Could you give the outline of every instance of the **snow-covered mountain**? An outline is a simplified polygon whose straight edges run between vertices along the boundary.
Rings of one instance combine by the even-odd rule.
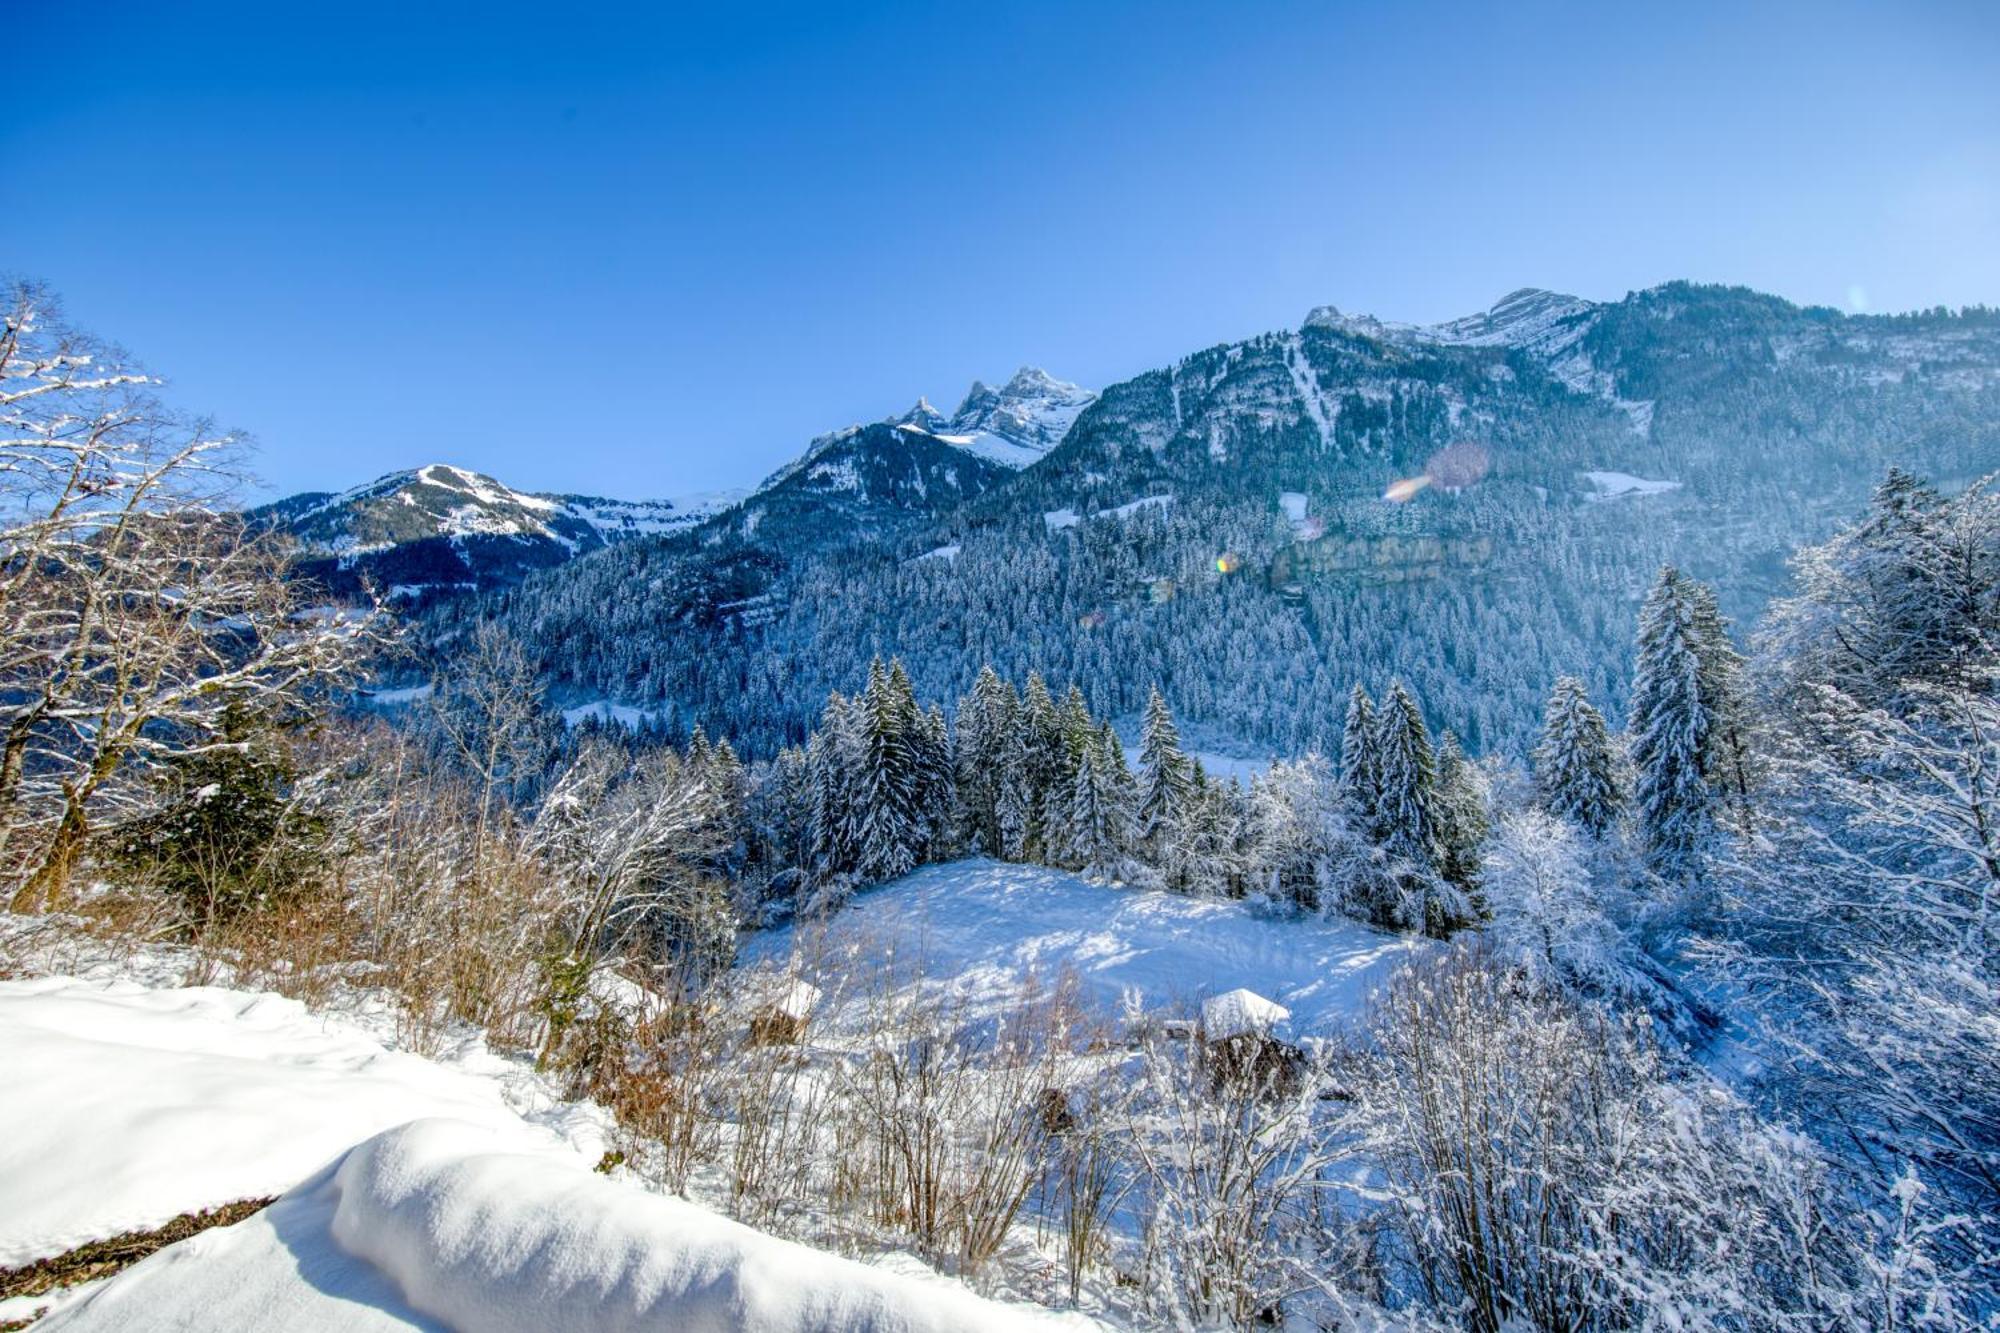
[[[1785,583],[1784,554],[1856,510],[1889,463],[1960,485],[2000,458],[2000,316],[1987,310],[1858,317],[1737,288],[1672,283],[1605,303],[1522,289],[1482,313],[1436,325],[1397,324],[1320,308],[1300,326],[1214,347],[1103,389],[1076,416],[1060,444],[1017,472],[984,463],[950,437],[969,434],[982,394],[949,419],[925,403],[887,422],[826,437],[743,506],[684,537],[627,545],[538,581],[505,609],[539,640],[552,676],[617,701],[703,722],[761,753],[799,735],[829,689],[855,689],[872,654],[903,654],[924,698],[955,698],[986,660],[1016,680],[1033,670],[1082,685],[1095,709],[1128,716],[1156,682],[1186,719],[1284,753],[1335,743],[1347,687],[1401,677],[1474,750],[1524,746],[1557,673],[1579,674],[1614,711],[1622,707],[1635,599],[1664,560],[1718,585],[1726,614],[1745,624]]]
[[[998,389],[975,380],[955,413],[946,417],[923,396],[909,409],[876,424],[927,437],[983,461],[1015,471],[1033,464],[1060,443],[1078,417],[1097,397],[1097,393],[1052,377],[1037,367],[1024,367]],[[760,495],[819,463],[826,454],[844,447],[871,427],[857,424],[815,438],[800,456],[775,471],[757,488]]]
[[[955,413],[947,417],[921,396],[911,408],[876,423],[851,425],[815,438],[801,455],[773,472],[749,495],[701,523],[688,539],[700,549],[705,572],[692,582],[708,584],[722,565],[758,567],[748,586],[733,577],[722,580],[739,604],[780,568],[826,546],[880,542],[962,510],[1054,450],[1097,394],[1026,366],[998,389],[976,381]],[[672,586],[686,588],[691,580],[677,577]]]
[[[342,493],[301,493],[251,511],[251,521],[287,530],[307,552],[301,572],[344,594],[367,582],[392,595],[417,596],[433,592],[511,584],[532,569],[547,568],[622,540],[682,530],[736,502],[741,492],[700,494],[670,499],[628,501],[576,495],[549,495],[517,491],[486,475],[446,464],[432,464],[384,476]]]
[[[928,427],[944,441],[1001,465],[1017,469],[1034,463],[1059,444],[1077,418],[1098,396],[1093,392],[1054,378],[1036,367],[1024,367],[999,389],[975,380],[954,416],[940,426]]]

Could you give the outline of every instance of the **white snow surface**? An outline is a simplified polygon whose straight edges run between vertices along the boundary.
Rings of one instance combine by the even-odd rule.
[[[291,1333],[364,1333],[392,1329],[449,1329],[464,1333],[542,1333],[645,1329],[889,1333],[1096,1327],[1090,1322],[985,1302],[949,1280],[898,1275],[765,1235],[691,1204],[598,1176],[573,1154],[489,1125],[430,1119],[406,1124],[354,1146],[254,1218],[163,1250],[45,1322],[48,1330],[286,1329]]]
[[[1585,498],[1592,501],[1605,501],[1631,496],[1640,496],[1664,493],[1680,488],[1682,482],[1670,480],[1653,480],[1615,471],[1587,471],[1581,474],[1593,489]]]
[[[1396,965],[1426,946],[1416,939],[1386,934],[1342,918],[1313,919],[1265,912],[1252,903],[1094,884],[1056,870],[976,858],[923,869],[860,895],[827,923],[825,947],[836,952],[890,948],[965,1003],[972,1016],[997,1015],[1020,996],[1022,984],[1031,974],[1047,980],[1065,967],[1074,969],[1088,996],[1109,1010],[1134,996],[1143,1006],[1191,1016],[1198,1001],[1242,987],[1271,998],[1290,1012],[1301,1036],[1325,1029],[1358,1011],[1370,993]],[[745,938],[740,954],[747,965],[783,963],[798,943],[797,927],[789,924]]]
[[[662,715],[657,711],[600,699],[561,709],[561,716],[566,727],[575,727],[587,719],[594,719],[601,723],[618,725],[635,732]]]
[[[54,978],[0,982],[0,1048],[23,1076],[0,1081],[0,1267],[12,1266],[124,1231],[157,1226],[186,1211],[282,1192],[355,1142],[418,1116],[448,1116],[562,1142],[552,1129],[530,1129],[507,1103],[498,1079],[391,1050],[343,1019],[316,1016],[286,997],[206,987],[155,989],[128,982]],[[586,1124],[571,1127],[572,1153],[602,1152],[602,1136]]]
[[[1090,1320],[979,1299],[960,1284],[885,1256],[901,1272],[841,1258],[759,1233],[701,1207],[594,1173],[609,1121],[594,1105],[553,1101],[537,1076],[469,1038],[445,1064],[385,1048],[362,1027],[373,1012],[323,1017],[284,997],[217,988],[148,986],[98,974],[120,970],[164,978],[178,968],[149,956],[131,964],[91,963],[92,981],[66,976],[0,983],[0,1047],[24,1076],[0,1083],[0,1268],[227,1201],[281,1193],[277,1203],[241,1223],[200,1233],[99,1284],[31,1301],[53,1310],[37,1327],[55,1330],[281,1329],[301,1333],[410,1329],[498,1332],[593,1329],[929,1330],[1097,1327]],[[807,1004],[809,987],[799,982],[785,1000]]]
[[[1143,497],[1125,504],[1098,511],[1090,516],[1094,520],[1112,517],[1121,519],[1128,518],[1147,508],[1157,507],[1164,510],[1173,504],[1175,498],[1171,493]],[[1046,530],[1053,532],[1076,526],[1083,519],[1074,508],[1066,507],[1043,513]]]

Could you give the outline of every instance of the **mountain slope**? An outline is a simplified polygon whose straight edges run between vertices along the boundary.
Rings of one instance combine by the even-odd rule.
[[[1957,484],[2000,459],[2000,317],[1989,311],[1858,318],[1737,289],[1671,284],[1603,304],[1519,291],[1480,315],[1425,328],[1316,311],[1301,328],[1210,349],[1105,389],[1042,460],[879,530],[846,534],[824,523],[809,544],[768,532],[755,585],[703,590],[707,563],[673,552],[689,538],[633,544],[529,581],[499,610],[543,653],[552,680],[726,732],[758,752],[800,736],[829,688],[853,689],[871,653],[902,653],[926,697],[955,697],[988,659],[1018,681],[1032,668],[1083,686],[1098,712],[1131,713],[1156,681],[1195,727],[1269,750],[1331,744],[1349,684],[1405,677],[1437,721],[1479,749],[1523,750],[1555,674],[1575,672],[1616,712],[1637,599],[1658,564],[1669,559],[1718,584],[1728,614],[1746,621],[1784,581],[1783,553],[1856,510],[1889,462]],[[907,420],[877,434],[938,439],[935,427]]]

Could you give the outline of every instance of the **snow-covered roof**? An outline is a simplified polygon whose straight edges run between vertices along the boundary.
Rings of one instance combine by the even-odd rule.
[[[775,1012],[796,1020],[803,1020],[809,1016],[822,997],[822,990],[799,978],[773,978],[768,984],[752,989],[751,996],[753,1007],[759,1012]]]
[[[1224,1040],[1243,1035],[1267,1036],[1278,1025],[1289,1021],[1291,1015],[1288,1009],[1244,987],[1204,999],[1202,1006],[1202,1028],[1208,1040]]]

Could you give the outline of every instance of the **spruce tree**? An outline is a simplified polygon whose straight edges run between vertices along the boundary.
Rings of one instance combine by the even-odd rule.
[[[1416,702],[1400,681],[1394,681],[1386,695],[1374,728],[1377,793],[1377,824],[1381,844],[1390,857],[1426,871],[1436,868],[1436,761],[1429,734]]]
[[[1049,792],[1067,776],[1066,753],[1059,713],[1045,682],[1038,672],[1031,672],[1024,690],[1022,708],[1025,788],[1022,794],[1026,815],[1025,847],[1029,856],[1037,854],[1045,844],[1043,820]]]
[[[850,756],[853,749],[851,709],[848,700],[837,691],[830,694],[818,728],[810,736],[805,753],[810,810],[810,870],[821,877],[852,871],[854,862]]]
[[[1340,805],[1354,831],[1366,837],[1379,838],[1381,832],[1380,813],[1380,761],[1378,756],[1374,705],[1364,686],[1357,682],[1350,692],[1341,745]]]
[[[912,722],[914,703],[907,693],[907,676],[899,683],[877,660],[871,665],[868,684],[862,698],[859,767],[853,789],[858,829],[857,871],[867,881],[893,879],[914,868],[919,830]]]
[[[1188,759],[1182,751],[1176,727],[1167,704],[1156,687],[1151,691],[1144,715],[1139,756],[1140,769],[1137,805],[1138,835],[1157,864],[1160,845],[1166,831],[1183,818],[1191,796],[1192,776]]]
[[[1573,676],[1560,677],[1547,702],[1541,737],[1533,753],[1533,768],[1540,804],[1551,815],[1568,820],[1592,837],[1601,837],[1615,824],[1624,798],[1619,779],[1617,757],[1603,716],[1590,703],[1583,683]]]
[[[1671,878],[1691,874],[1712,828],[1714,795],[1707,773],[1713,719],[1703,694],[1702,633],[1686,579],[1673,566],[1665,566],[1640,610],[1630,727],[1636,776],[1635,802],[1647,837],[1650,862],[1658,872]]]
[[[1748,832],[1751,816],[1750,795],[1754,780],[1748,707],[1742,683],[1742,656],[1733,643],[1711,587],[1695,580],[1685,581],[1700,668],[1701,693],[1711,718],[1703,768],[1717,797],[1728,807],[1739,830]]]
[[[1028,855],[1033,828],[1031,788],[1028,773],[1029,766],[1025,718],[1016,716],[1001,739],[999,749],[1000,763],[994,809],[994,829],[996,837],[993,853],[1008,861],[1023,861]]]
[[[988,854],[997,854],[1000,846],[997,812],[1000,785],[1003,779],[1002,754],[1018,706],[1013,692],[989,664],[981,668],[971,692],[959,704],[955,732],[955,772],[963,841]]]

